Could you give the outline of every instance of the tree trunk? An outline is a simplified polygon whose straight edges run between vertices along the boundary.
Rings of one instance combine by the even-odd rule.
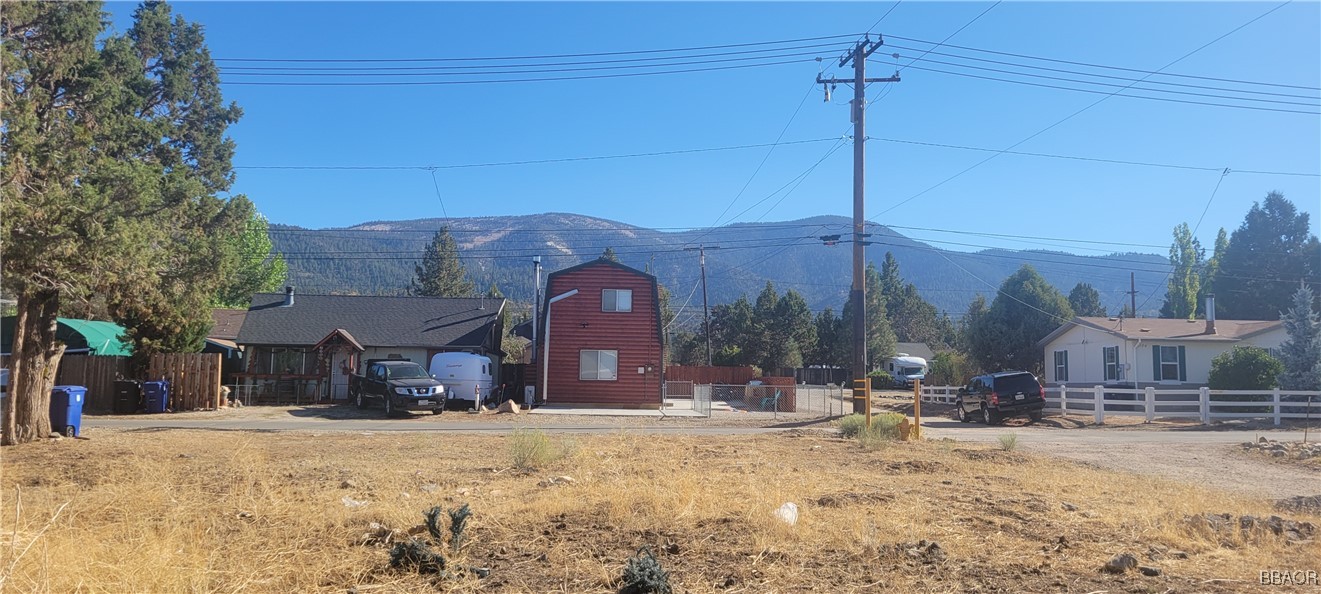
[[[56,334],[59,294],[55,291],[39,291],[32,294],[18,295],[18,309],[13,346],[10,392],[7,399],[2,440],[2,445],[12,445],[49,437],[51,431],[50,420],[50,393],[55,383],[59,363],[66,347],[56,340]]]

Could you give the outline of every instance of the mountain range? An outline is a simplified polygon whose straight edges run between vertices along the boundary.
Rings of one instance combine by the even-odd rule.
[[[826,215],[788,222],[742,223],[702,230],[651,229],[583,215],[548,212],[540,215],[375,221],[344,228],[310,229],[286,225],[270,225],[274,249],[284,254],[289,266],[289,283],[308,293],[398,294],[404,291],[434,231],[448,224],[472,281],[483,291],[494,283],[506,297],[525,304],[532,300],[533,255],[541,255],[543,274],[599,257],[606,248],[612,248],[622,263],[652,272],[671,292],[673,309],[685,308],[679,323],[691,323],[701,310],[699,245],[705,250],[709,304],[727,303],[745,294],[753,300],[768,280],[781,292],[792,288],[802,294],[815,312],[829,307],[839,311],[848,295],[851,265],[850,218]],[[1066,294],[1079,282],[1091,283],[1112,315],[1129,302],[1130,272],[1134,275],[1140,314],[1153,315],[1161,306],[1169,260],[1155,254],[1125,253],[1082,255],[1041,249],[1013,250],[990,247],[977,251],[945,250],[939,243],[965,249],[982,247],[987,235],[1028,244],[1057,245],[1042,237],[940,232],[941,240],[918,241],[884,225],[868,225],[867,259],[879,265],[886,252],[893,252],[905,280],[914,283],[925,299],[957,319],[978,292],[993,300],[998,284],[1025,263],[1033,265],[1051,284]]]

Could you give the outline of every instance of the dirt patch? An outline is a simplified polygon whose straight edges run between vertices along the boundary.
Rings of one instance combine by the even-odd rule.
[[[445,434],[180,432],[88,432],[93,438],[7,448],[0,493],[21,492],[23,506],[0,505],[0,538],[40,539],[37,554],[18,561],[10,581],[16,591],[177,591],[195,589],[234,591],[363,592],[611,592],[617,590],[625,560],[647,546],[682,592],[1063,592],[1249,592],[1261,567],[1317,568],[1321,545],[1267,538],[1252,546],[1228,546],[1187,526],[1182,518],[1208,513],[1270,518],[1270,502],[1147,477],[1089,468],[1028,453],[955,449],[949,442],[902,443],[866,452],[850,441],[801,436],[659,436],[628,433],[577,437],[574,454],[524,473],[511,470],[508,437]],[[435,505],[451,509],[471,504],[467,543],[449,555],[456,566],[489,568],[488,578],[468,573],[445,581],[389,567],[389,549],[417,533],[422,512]],[[1118,554],[1130,551],[1162,572],[1103,575],[1097,569]],[[787,501],[798,505],[792,526],[774,514]],[[1142,554],[1161,547],[1185,556]],[[1317,522],[1301,512],[1288,520]]]

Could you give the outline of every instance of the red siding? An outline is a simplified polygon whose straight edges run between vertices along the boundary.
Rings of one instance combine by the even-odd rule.
[[[644,408],[659,407],[661,403],[662,349],[657,326],[658,320],[652,277],[605,264],[586,267],[550,277],[546,293],[552,297],[577,288],[580,293],[550,305],[550,350],[546,403],[551,404],[572,404]],[[579,380],[579,359],[581,350],[618,350],[617,379],[612,381]],[[632,289],[632,312],[601,312],[603,289]],[[638,367],[650,367],[650,371],[639,375]]]

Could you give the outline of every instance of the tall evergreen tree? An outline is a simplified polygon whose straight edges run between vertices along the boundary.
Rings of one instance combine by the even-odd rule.
[[[1202,257],[1202,250],[1199,242],[1192,234],[1190,229],[1186,223],[1182,223],[1174,229],[1173,235],[1174,239],[1169,251],[1169,258],[1172,271],[1169,277],[1165,301],[1160,311],[1161,317],[1194,319],[1198,308],[1197,299],[1200,292]]]
[[[1042,353],[1036,346],[1036,342],[1072,318],[1074,314],[1066,298],[1043,278],[1029,265],[1025,265],[1002,283],[998,294],[984,316],[976,321],[972,333],[971,353],[979,365],[985,370],[1020,370],[1039,371],[1043,368]]]
[[[895,334],[888,320],[881,273],[877,269],[874,263],[869,263],[865,272],[866,325],[867,331],[866,343],[867,349],[866,372],[880,368],[882,362],[894,355],[896,339]],[[854,309],[850,300],[843,308],[843,329],[844,337],[851,349]],[[853,358],[851,351],[847,358],[851,365]]]
[[[816,316],[814,321],[816,338],[816,346],[811,355],[805,363],[809,365],[821,365],[847,367],[849,358],[847,352],[848,346],[842,325],[842,319],[836,316],[832,308],[827,308]]]
[[[954,330],[947,319],[942,319],[937,309],[921,297],[915,285],[904,281],[900,273],[899,264],[892,253],[887,252],[881,268],[880,285],[885,305],[887,317],[898,342],[923,342],[935,348],[940,348],[948,344],[947,340]]]
[[[1312,290],[1304,284],[1293,294],[1293,306],[1282,318],[1288,338],[1281,346],[1279,358],[1283,365],[1284,371],[1278,377],[1280,387],[1286,390],[1312,391],[1321,389],[1321,322],[1313,308],[1315,298]]]
[[[606,247],[602,254],[601,253],[600,259],[618,263],[619,260],[615,252],[612,247]]]
[[[4,444],[28,441],[49,435],[49,395],[64,346],[55,339],[56,317],[63,304],[84,302],[96,295],[115,319],[126,323],[138,357],[164,345],[187,344],[209,324],[209,304],[235,263],[235,253],[223,240],[240,232],[253,207],[246,199],[220,197],[232,184],[233,141],[225,136],[227,127],[241,116],[241,109],[223,101],[217,69],[208,52],[201,26],[174,17],[168,4],[151,2],[136,8],[127,34],[107,30],[110,20],[99,3],[7,2],[0,12],[3,130],[0,136],[0,240],[5,250],[5,283],[18,302],[11,385],[5,413]]]
[[[278,291],[287,279],[287,265],[281,253],[274,253],[267,219],[254,210],[241,231],[228,242],[235,253],[236,261],[235,268],[229,274],[229,279],[216,294],[214,302],[218,307],[235,308],[248,308],[253,293]]]
[[[472,297],[475,293],[474,285],[468,278],[464,267],[459,258],[457,244],[449,232],[448,227],[443,227],[435,233],[432,240],[425,250],[423,262],[414,265],[415,275],[409,290],[411,294],[419,296],[442,297]]]
[[[1089,284],[1080,282],[1073,288],[1068,297],[1069,302],[1075,314],[1079,316],[1086,316],[1103,317],[1107,315],[1104,307],[1101,303],[1099,294],[1096,289]]]
[[[1254,203],[1241,225],[1231,236],[1214,280],[1217,298],[1217,316],[1223,319],[1258,320],[1274,320],[1291,307],[1293,289],[1303,282],[1314,288],[1321,287],[1321,244],[1316,236],[1309,233],[1309,214],[1300,211],[1279,192],[1270,192],[1262,203]]]
[[[1212,255],[1206,260],[1201,268],[1200,276],[1201,280],[1199,293],[1197,298],[1198,314],[1203,317],[1205,316],[1205,304],[1207,296],[1215,293],[1215,278],[1219,272],[1220,264],[1229,245],[1229,238],[1227,232],[1224,228],[1220,228],[1213,247]]]
[[[711,340],[713,351],[712,361],[716,365],[737,366],[758,364],[755,354],[756,339],[753,306],[745,296],[740,296],[734,303],[717,305],[711,309]]]
[[[960,323],[958,330],[959,342],[958,347],[965,352],[972,352],[974,344],[981,340],[977,334],[984,327],[980,324],[990,310],[984,295],[977,293],[968,308]]]
[[[765,368],[786,367],[798,368],[805,364],[805,358],[815,350],[817,340],[816,329],[811,312],[805,299],[791,288],[776,303],[774,326],[771,333],[770,358]]]

